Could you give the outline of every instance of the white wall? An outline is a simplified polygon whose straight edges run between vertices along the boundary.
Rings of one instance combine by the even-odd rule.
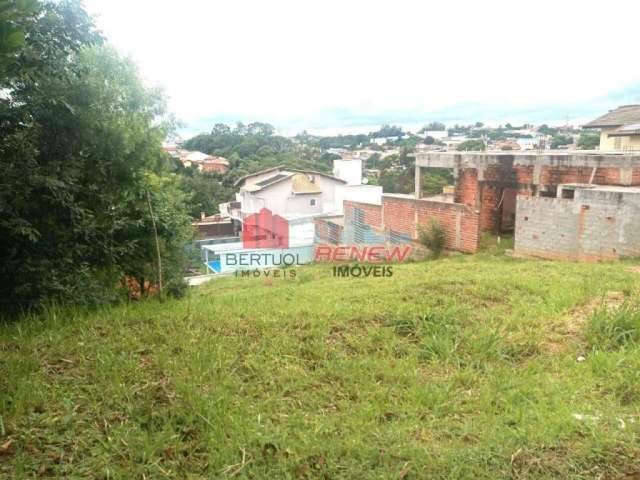
[[[343,204],[344,200],[356,201],[357,202],[381,205],[381,201],[383,190],[381,186],[369,185],[345,185],[336,189],[336,211],[339,213],[343,213]]]
[[[448,133],[447,129],[442,131],[427,131],[424,133],[424,137],[430,136],[436,140],[441,140],[448,137]]]
[[[304,218],[306,219],[294,220],[289,221],[289,246],[294,247],[307,245],[311,245],[314,243],[315,233],[315,223],[313,218]]]
[[[292,178],[286,179],[264,189],[253,193],[242,191],[236,195],[236,200],[242,202],[242,214],[250,214],[258,212],[261,208],[267,208],[275,214],[285,217],[291,217],[332,212],[336,210],[336,190],[344,185],[343,183],[322,175],[315,175],[315,181],[322,193],[314,194],[302,194],[294,195],[292,191]],[[312,198],[316,200],[315,205],[311,205]],[[343,208],[341,200],[338,208]]]
[[[349,160],[337,159],[333,161],[333,175],[336,177],[346,181],[350,185],[360,185],[362,180],[362,159],[351,159]]]

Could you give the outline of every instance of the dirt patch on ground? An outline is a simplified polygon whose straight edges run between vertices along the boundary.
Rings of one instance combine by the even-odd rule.
[[[625,296],[623,292],[613,291],[609,291],[602,297],[594,298],[586,304],[577,307],[571,310],[563,319],[561,326],[554,330],[554,338],[547,340],[542,346],[543,350],[552,354],[562,353],[568,349],[571,340],[583,343],[583,334],[585,329],[586,321],[596,309],[603,307],[611,310],[615,310],[621,306],[625,300]]]

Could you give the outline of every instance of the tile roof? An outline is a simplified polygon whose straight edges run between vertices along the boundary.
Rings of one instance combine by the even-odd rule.
[[[634,123],[632,124],[625,125],[610,133],[609,132],[609,136],[615,137],[626,136],[631,136],[640,135],[640,123]]]
[[[277,174],[273,176],[259,182],[256,182],[254,185],[261,187],[263,187],[277,182],[281,180],[289,177],[291,175],[285,174]]]
[[[613,127],[626,125],[640,122],[640,105],[625,105],[612,110],[607,113],[584,125],[583,128],[590,128]]]

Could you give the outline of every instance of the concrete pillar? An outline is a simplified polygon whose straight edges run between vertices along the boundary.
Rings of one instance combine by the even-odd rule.
[[[417,165],[415,167],[415,196],[417,199],[421,198],[422,188],[422,184],[421,167]]]
[[[534,166],[533,173],[533,184],[536,185],[540,185],[540,182],[542,170],[542,165],[538,163],[537,162]]]

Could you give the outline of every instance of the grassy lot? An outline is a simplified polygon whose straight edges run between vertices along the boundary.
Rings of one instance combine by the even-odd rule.
[[[631,262],[592,265],[515,259],[486,254],[395,266],[393,278],[333,279],[328,264],[299,269],[296,279],[225,279],[206,284],[181,301],[138,303],[89,314],[51,311],[46,319],[30,319],[0,328],[0,478],[27,478],[38,476],[81,478],[366,478],[626,478],[640,471],[640,319],[635,302],[640,280]]]

